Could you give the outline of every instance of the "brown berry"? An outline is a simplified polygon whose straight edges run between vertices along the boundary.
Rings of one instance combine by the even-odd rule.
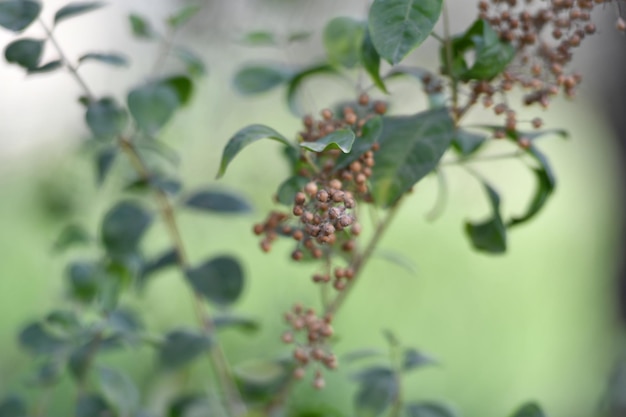
[[[293,251],[291,256],[293,260],[298,261],[300,261],[303,257],[303,252],[299,250],[294,250],[296,251]]]
[[[312,181],[308,183],[307,183],[304,189],[305,193],[309,195],[309,196],[313,196],[317,193],[318,189],[318,187],[316,183]]]
[[[255,224],[253,228],[253,231],[255,235],[259,235],[263,233],[264,229],[264,225],[262,224]]]

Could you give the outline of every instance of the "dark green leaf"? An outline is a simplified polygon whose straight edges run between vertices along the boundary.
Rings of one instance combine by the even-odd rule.
[[[465,157],[470,155],[479,150],[484,143],[487,139],[487,135],[470,132],[464,129],[458,129],[454,137],[452,144],[455,150]]]
[[[304,81],[312,76],[319,75],[340,75],[333,66],[324,63],[324,64],[315,65],[304,69],[295,74],[288,83],[287,98],[288,105],[292,113],[299,116],[302,113],[298,101],[298,94]]]
[[[133,252],[120,252],[110,251],[109,254],[113,257],[106,267],[104,279],[102,283],[98,299],[100,307],[109,314],[116,308],[122,291],[127,288],[138,274],[142,263],[138,260],[138,256]]]
[[[349,153],[341,154],[337,159],[335,165],[335,171],[339,170],[346,167],[351,163],[359,159],[365,152],[369,151],[378,140],[382,131],[383,125],[382,119],[379,115],[368,120],[362,128],[362,135],[355,140]]]
[[[113,412],[107,403],[99,394],[89,393],[82,393],[79,397],[76,406],[75,417],[103,417],[113,415]]]
[[[41,9],[41,5],[38,1],[22,0],[10,0],[0,2],[0,26],[15,32],[20,32],[26,28],[39,17]]]
[[[176,47],[175,50],[175,55],[185,64],[187,73],[192,77],[198,77],[206,75],[207,71],[206,67],[202,59],[193,52],[188,49],[180,47]]]
[[[391,348],[395,348],[400,346],[400,342],[398,338],[395,334],[395,333],[388,329],[384,329],[383,328],[382,333],[386,341]]]
[[[260,326],[256,320],[250,318],[238,316],[226,315],[215,316],[213,323],[217,329],[224,329],[233,328],[242,330],[246,332],[254,332],[258,330]]]
[[[370,76],[375,85],[384,93],[388,93],[387,89],[380,75],[380,57],[371,39],[371,36],[368,29],[365,34],[360,52],[361,54],[361,60],[364,68]]]
[[[126,110],[119,105],[113,97],[106,97],[90,103],[89,104],[86,113],[86,122],[95,137],[103,139],[110,139],[121,134],[127,125],[128,117]]]
[[[548,199],[554,190],[555,186],[554,178],[544,169],[534,169],[532,170],[535,175],[537,184],[535,193],[531,202],[525,213],[521,216],[512,218],[507,224],[507,227],[510,227],[522,224],[533,218],[534,216],[538,214],[541,209],[546,203]]]
[[[112,166],[114,161],[117,154],[117,147],[112,146],[101,149],[96,155],[96,182],[99,186],[103,184]]]
[[[232,213],[230,214],[247,213],[253,209],[248,202],[240,196],[231,192],[211,190],[203,190],[194,193],[185,200],[184,205],[197,210],[206,211],[217,213]]]
[[[136,411],[139,406],[140,394],[135,384],[127,374],[117,369],[103,367],[99,367],[97,372],[100,389],[109,403],[115,407],[121,415],[129,415]]]
[[[116,333],[129,336],[141,331],[144,327],[143,323],[135,311],[125,309],[117,309],[109,313],[107,322],[109,327]]]
[[[144,234],[152,222],[152,216],[142,207],[130,201],[122,201],[107,212],[104,218],[101,229],[101,238],[104,245],[110,253],[119,254],[129,254],[135,252]]]
[[[272,385],[281,379],[285,376],[285,367],[276,361],[256,360],[251,360],[236,366],[234,372],[238,380],[243,381],[247,384],[262,386]]]
[[[288,139],[273,129],[264,125],[254,124],[246,127],[237,132],[228,142],[225,147],[222,156],[219,170],[217,175],[217,179],[223,176],[227,167],[237,154],[245,147],[261,139],[266,138],[272,139],[282,143],[287,146],[292,146]]]
[[[159,82],[168,86],[173,89],[176,93],[179,100],[182,106],[188,105],[191,99],[193,92],[193,81],[189,78],[185,76],[180,75],[166,78]]]
[[[149,22],[144,18],[136,14],[130,14],[129,17],[129,21],[131,25],[131,29],[134,36],[139,38],[150,39],[154,38],[155,34]]]
[[[290,80],[292,76],[292,71],[282,66],[274,64],[266,65],[253,65],[242,68],[236,74],[234,80],[235,89],[241,94],[248,95],[262,93],[270,90]]]
[[[67,274],[69,281],[71,297],[75,299],[84,302],[90,302],[95,298],[102,285],[104,279],[104,275],[101,266],[95,262],[89,262],[81,261],[71,263],[67,270]]]
[[[199,5],[189,5],[182,8],[177,12],[171,16],[167,20],[167,24],[173,29],[178,29],[184,25],[199,12],[203,8]]]
[[[489,80],[503,72],[515,56],[515,47],[501,40],[498,35],[487,22],[478,19],[466,33],[453,39],[451,45],[453,57],[451,68],[444,64],[443,73],[463,81],[475,80]],[[471,51],[475,52],[474,62],[470,64],[466,60],[464,55]],[[442,62],[446,62],[447,51],[443,45],[441,51]]]
[[[201,294],[211,302],[223,307],[229,306],[239,298],[243,290],[244,284],[244,272],[238,260],[228,255],[216,257],[195,268],[191,269],[187,271],[187,277],[195,291]]]
[[[76,246],[88,244],[92,241],[91,235],[87,232],[85,228],[76,224],[70,224],[63,229],[57,238],[53,246],[53,250],[58,253],[61,253],[70,248]]]
[[[376,164],[373,169],[372,182],[372,192],[376,203],[384,207],[392,206],[397,200],[420,180],[434,169],[452,141],[455,131],[454,123],[446,109],[425,111],[412,116],[383,117],[383,130],[379,139],[380,149],[376,154]]]
[[[277,198],[280,203],[291,207],[294,203],[295,194],[303,189],[306,184],[310,181],[309,179],[298,175],[289,178],[282,183],[279,187],[277,194]]]
[[[394,371],[388,368],[380,367],[372,367],[356,376],[359,381],[359,388],[354,400],[358,417],[374,417],[383,413],[393,402],[399,394],[399,390],[397,377]]]
[[[97,2],[73,2],[63,7],[57,11],[55,15],[54,20],[55,25],[64,20],[75,16],[95,10],[105,6],[105,3]]]
[[[373,42],[379,54],[392,65],[399,63],[406,55],[422,43],[429,36],[438,20],[442,9],[442,0],[375,0],[369,10],[369,28]]]
[[[162,177],[160,174],[154,174],[150,179],[140,178],[127,185],[124,189],[127,191],[152,191],[156,190],[161,191],[167,194],[174,195],[178,194],[182,188],[182,184],[176,179]]]
[[[196,358],[204,352],[209,350],[213,343],[212,339],[207,335],[188,330],[174,330],[166,335],[165,340],[159,348],[159,359],[162,366],[166,369],[172,369],[179,368],[186,365]]]
[[[352,362],[365,359],[387,357],[386,353],[378,349],[360,349],[346,354],[342,356],[342,361],[348,362]]]
[[[37,369],[30,382],[32,384],[39,387],[49,387],[57,383],[61,377],[62,369],[61,363],[57,360],[50,360],[45,362],[41,365],[37,367]],[[0,417],[4,416],[0,410]]]
[[[82,63],[86,61],[95,61],[115,66],[119,66],[121,67],[129,65],[128,58],[120,54],[114,53],[88,53],[83,55],[79,58],[79,62]]]
[[[356,137],[354,133],[351,129],[338,129],[314,142],[301,142],[299,145],[304,148],[316,152],[322,152],[328,149],[339,149],[344,153],[349,153]]]
[[[352,68],[359,62],[360,52],[360,47],[362,43],[365,29],[363,23],[354,19],[346,17],[336,17],[329,22],[325,27],[323,33],[323,41],[329,61],[335,65],[340,65],[348,68]]]
[[[145,285],[145,281],[149,278],[149,276],[168,267],[174,266],[178,264],[178,252],[174,249],[169,249],[155,258],[156,259],[151,260],[145,264],[142,270],[140,281],[140,285]]]
[[[38,67],[42,54],[45,41],[37,39],[26,38],[24,39],[19,39],[12,42],[5,48],[4,55],[7,62],[16,64],[28,70],[32,70]]]
[[[289,34],[288,34],[287,38],[287,42],[290,43],[299,42],[304,41],[310,38],[313,33],[314,32],[308,31],[297,31]]]
[[[71,311],[67,310],[55,310],[50,313],[46,316],[45,323],[51,328],[58,332],[62,332],[68,334],[76,332],[80,327],[80,323],[75,313]]]
[[[53,60],[39,67],[30,69],[27,71],[29,75],[36,74],[46,73],[51,72],[62,67],[63,63],[61,60]]]
[[[273,46],[277,44],[274,34],[270,32],[266,31],[252,31],[247,33],[242,37],[241,42],[251,46]]]
[[[167,417],[189,417],[207,415],[207,416],[211,414],[212,410],[209,399],[206,394],[197,393],[193,394],[186,394],[176,398],[168,405]]]
[[[431,365],[437,363],[432,358],[423,354],[417,350],[413,348],[407,348],[404,352],[402,367],[404,371],[412,370],[413,369],[427,365]]]
[[[457,412],[452,409],[452,408],[445,404],[434,402],[428,401],[410,404],[406,406],[407,417],[458,417]]]
[[[546,417],[546,415],[538,404],[534,402],[530,402],[523,405],[516,410],[510,417]]]
[[[25,402],[21,397],[14,396],[10,396],[3,399],[0,403],[0,417],[27,417],[29,416],[27,404]]]
[[[57,353],[63,350],[67,347],[68,341],[65,339],[53,334],[41,323],[36,322],[28,325],[20,331],[18,339],[21,347],[31,353],[37,355],[48,355]]]
[[[487,183],[482,183],[488,195],[490,204],[492,211],[492,216],[484,222],[478,223],[467,222],[465,227],[467,233],[471,240],[473,245],[477,250],[495,254],[504,253],[506,250],[506,230],[501,217],[500,210],[500,198],[497,192]]]

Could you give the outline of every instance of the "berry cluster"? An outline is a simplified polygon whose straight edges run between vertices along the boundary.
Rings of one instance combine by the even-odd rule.
[[[336,369],[338,365],[337,357],[328,350],[327,345],[327,341],[333,334],[333,329],[331,325],[332,320],[331,316],[319,317],[313,309],[304,309],[300,304],[296,304],[291,311],[285,314],[285,319],[292,330],[285,332],[282,337],[283,342],[289,344],[296,344],[293,355],[298,367],[294,370],[294,378],[301,379],[305,376],[305,367],[312,363],[317,363],[330,370]],[[322,389],[325,384],[321,370],[317,368],[313,384],[316,389]],[[299,333],[307,334],[302,343],[300,343],[296,340]]]

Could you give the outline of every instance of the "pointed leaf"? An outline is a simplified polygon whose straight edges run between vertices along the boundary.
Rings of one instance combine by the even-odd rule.
[[[185,394],[172,400],[167,407],[168,411],[167,412],[166,417],[199,417],[205,415],[211,415],[213,408],[212,410],[210,400],[205,393],[195,393],[193,394]]]
[[[375,85],[385,93],[389,93],[380,74],[380,57],[372,41],[370,33],[368,28],[365,34],[361,48],[361,60],[364,68],[370,76]]]
[[[375,0],[369,10],[369,28],[373,42],[379,54],[392,65],[399,63],[406,55],[422,43],[431,33],[440,16],[442,7],[442,0]]]
[[[202,190],[194,193],[187,198],[184,203],[185,206],[194,209],[202,211],[207,211],[217,213],[232,213],[230,214],[246,213],[250,212],[252,208],[248,202],[238,195],[230,192],[213,190]]]
[[[41,11],[41,5],[38,1],[24,0],[9,0],[0,2],[0,26],[15,32],[20,32],[28,27],[33,22],[37,19]]]
[[[426,401],[428,402],[422,402],[410,404],[407,405],[406,408],[407,417],[459,417],[458,413],[448,405],[441,403]]]
[[[357,415],[361,417],[375,417],[383,413],[393,402],[399,394],[399,389],[397,377],[394,371],[390,369],[382,367],[372,367],[356,376],[356,379],[360,381],[359,388],[354,400]]]
[[[475,223],[467,222],[465,226],[466,232],[470,238],[475,249],[486,252],[496,254],[504,253],[507,247],[506,240],[506,230],[501,217],[500,210],[500,198],[497,192],[487,183],[482,183],[487,192],[493,216],[481,223]]]
[[[100,150],[96,155],[96,181],[97,185],[102,185],[104,182],[115,160],[117,153],[117,147],[107,147]]]
[[[193,52],[188,49],[180,47],[176,47],[174,52],[177,57],[184,63],[187,73],[192,77],[198,77],[203,76],[207,74],[207,70],[205,65],[202,59]]]
[[[339,149],[344,153],[349,153],[356,137],[354,133],[351,129],[338,129],[314,142],[301,142],[299,145],[304,148],[316,152],[322,152],[328,149]]]
[[[251,360],[236,366],[234,370],[237,379],[251,385],[262,386],[272,385],[285,376],[285,367],[276,361],[258,360]]]
[[[28,70],[32,70],[38,67],[42,55],[44,43],[45,41],[37,39],[26,38],[24,39],[19,39],[12,42],[5,48],[4,55],[7,62],[16,64]]]
[[[109,252],[115,254],[129,254],[135,252],[144,234],[152,222],[152,215],[147,212],[144,208],[130,201],[122,201],[107,212],[103,220],[101,231],[101,238],[104,245]]]
[[[430,357],[423,354],[417,350],[413,348],[408,348],[404,350],[404,355],[402,365],[402,369],[405,371],[413,370],[413,369],[427,365],[431,365],[436,363],[436,361]]]
[[[352,68],[359,62],[360,52],[360,47],[362,43],[365,29],[363,23],[354,19],[346,17],[336,17],[329,22],[325,27],[322,36],[325,49],[329,60],[332,64]]]
[[[408,272],[413,275],[417,275],[417,268],[414,262],[410,258],[403,254],[396,251],[383,250],[383,249],[378,248],[372,255],[373,258],[377,258],[382,259],[395,265],[400,267]]]
[[[50,355],[58,353],[68,347],[68,341],[58,336],[51,333],[42,323],[36,322],[28,325],[21,330],[18,338],[20,346],[31,354],[38,355]]]
[[[383,117],[383,130],[379,139],[380,149],[376,154],[376,164],[373,169],[372,182],[372,192],[376,203],[384,207],[392,206],[397,200],[420,180],[434,169],[452,141],[455,131],[454,123],[446,109],[436,109],[409,116]]]
[[[108,64],[114,66],[124,67],[129,65],[128,59],[126,56],[116,53],[89,53],[82,55],[79,59],[79,63],[82,63],[86,61],[94,61],[103,63]]]
[[[307,40],[312,36],[313,32],[309,31],[297,31],[290,33],[287,37],[287,41],[288,43],[301,42]]]
[[[206,262],[195,268],[188,270],[186,274],[188,279],[195,291],[202,295],[211,302],[221,307],[226,307],[234,303],[240,296],[244,287],[244,272],[238,260],[230,256],[218,256]]]
[[[108,402],[112,404],[118,411],[122,415],[129,415],[138,409],[139,405],[140,395],[138,388],[127,374],[119,370],[105,367],[100,367],[97,372],[100,388]]]
[[[131,30],[134,36],[138,38],[149,39],[154,39],[155,34],[149,22],[143,17],[136,14],[130,14],[129,17],[129,21],[131,25]]]
[[[199,5],[190,5],[182,8],[177,12],[171,16],[167,20],[167,24],[173,29],[178,29],[183,26],[203,8]]]
[[[242,68],[236,74],[234,80],[235,89],[241,94],[246,95],[259,94],[271,90],[280,85],[290,80],[292,76],[292,71],[282,66],[273,64],[271,65],[253,65]]]
[[[128,121],[128,116],[125,109],[120,106],[113,97],[106,97],[93,102],[88,105],[85,118],[86,122],[94,136],[101,139],[111,139],[121,134],[124,130]]]
[[[483,134],[474,133],[464,129],[458,129],[454,137],[452,144],[455,150],[465,157],[470,155],[478,151],[487,140],[487,136]]]
[[[213,322],[214,326],[218,329],[236,328],[242,330],[246,332],[255,332],[260,328],[260,324],[255,320],[250,318],[239,316],[225,315],[215,316]]]
[[[347,362],[353,362],[359,360],[373,358],[382,358],[388,356],[384,351],[377,349],[360,349],[346,354],[342,356],[342,361]]]
[[[533,402],[530,402],[523,405],[514,412],[510,417],[546,417],[546,415],[538,404]]]
[[[169,249],[158,256],[154,259],[144,264],[141,274],[140,285],[145,285],[145,281],[153,274],[166,268],[177,265],[179,260],[178,257],[178,252],[174,249]]]
[[[252,31],[247,33],[242,37],[241,42],[248,45],[253,46],[273,46],[277,44],[274,34],[268,31]]]
[[[72,17],[92,11],[100,8],[106,5],[105,3],[99,2],[73,2],[63,7],[57,11],[54,17],[54,21],[55,25],[62,21]]]
[[[255,124],[246,127],[238,132],[229,140],[224,149],[221,160],[220,167],[217,178],[223,177],[227,167],[237,154],[245,147],[261,139],[268,138],[282,143],[287,146],[292,147],[291,143],[282,135],[273,129],[264,125]]]
[[[362,135],[355,140],[349,153],[341,154],[337,159],[335,163],[335,172],[346,167],[361,157],[365,152],[370,151],[373,145],[377,143],[382,131],[383,125],[381,116],[376,116],[369,119],[361,129]]]
[[[210,349],[213,343],[211,338],[207,335],[203,334],[199,334],[189,330],[182,329],[169,332],[166,336],[165,340],[159,348],[159,359],[162,366],[166,369],[172,369],[179,368],[188,364],[202,354]]]
[[[70,224],[63,229],[57,238],[53,246],[53,250],[58,253],[61,253],[70,248],[76,246],[88,244],[93,240],[90,234],[83,226],[76,224]]]
[[[36,68],[27,69],[29,70],[27,72],[29,75],[45,73],[51,72],[58,69],[62,67],[63,63],[61,60],[54,60]]]

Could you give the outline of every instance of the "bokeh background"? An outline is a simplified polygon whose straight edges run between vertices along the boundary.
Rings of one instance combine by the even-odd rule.
[[[488,209],[480,186],[460,168],[447,168],[449,195],[445,211],[434,223],[425,219],[436,198],[437,181],[430,177],[420,183],[381,243],[381,254],[392,253],[414,265],[414,272],[376,256],[337,321],[339,355],[362,347],[385,347],[382,329],[391,329],[403,342],[436,358],[442,365],[411,374],[404,387],[406,398],[444,400],[468,416],[503,417],[523,401],[538,400],[553,417],[584,417],[597,415],[610,373],[623,348],[616,293],[621,247],[623,200],[622,149],[606,117],[604,94],[619,76],[626,40],[613,29],[616,14],[610,8],[596,15],[600,33],[585,42],[575,63],[586,79],[575,101],[556,100],[548,111],[523,109],[520,118],[544,117],[548,127],[566,127],[571,139],[545,138],[540,145],[551,161],[559,179],[558,191],[542,214],[533,222],[510,233],[510,249],[505,256],[487,256],[474,252],[462,232],[463,221],[485,217]],[[278,339],[283,330],[281,316],[295,301],[316,305],[319,293],[309,280],[310,267],[289,262],[291,243],[278,243],[270,255],[261,254],[250,227],[272,207],[271,196],[288,171],[274,143],[260,143],[242,153],[219,184],[214,179],[222,147],[235,130],[252,123],[265,123],[288,135],[296,134],[300,122],[285,109],[282,89],[256,97],[238,97],[232,86],[233,72],[244,62],[277,60],[289,65],[311,63],[323,56],[319,35],[325,21],[340,15],[365,18],[367,0],[212,0],[176,40],[188,44],[204,58],[209,74],[199,83],[193,103],[163,131],[163,139],[180,154],[180,174],[189,189],[209,184],[238,191],[252,202],[256,211],[245,219],[182,213],[178,216],[193,260],[199,261],[208,254],[233,253],[245,261],[248,283],[237,311],[260,318],[264,328],[254,335],[224,333],[227,355],[236,364],[254,357],[269,357],[288,352]],[[65,224],[78,221],[97,234],[99,217],[111,206],[129,172],[122,162],[104,188],[96,188],[91,154],[81,145],[88,136],[77,97],[81,92],[70,77],[63,72],[26,77],[21,69],[0,63],[0,393],[20,392],[33,364],[14,341],[20,327],[64,302],[63,285],[65,263],[83,254],[79,251],[60,256],[52,254],[51,245]],[[185,2],[170,0],[110,0],[107,8],[62,24],[57,36],[71,58],[85,51],[120,51],[131,57],[132,67],[123,69],[86,65],[81,71],[97,94],[113,94],[123,100],[127,89],[145,80],[157,52],[157,45],[132,39],[127,21],[129,11],[147,16],[156,25]],[[163,331],[183,323],[194,324],[188,295],[176,271],[160,274],[141,296],[125,300],[143,312],[150,327]],[[207,370],[204,364],[185,376],[160,375],[154,369],[154,356],[148,348],[109,355],[103,359],[127,367],[146,393],[146,402],[157,409],[175,384],[195,385]],[[474,165],[503,193],[505,213],[521,213],[534,186],[530,172],[518,161],[497,161]],[[348,378],[351,368],[345,367],[328,380],[328,389],[314,394],[306,383],[298,387],[294,404],[302,410],[322,410],[325,415],[351,415],[353,386]],[[285,49],[245,47],[238,41],[247,31],[267,28],[283,34],[299,30],[316,31],[310,40]],[[302,104],[311,113],[355,94],[333,80],[322,80],[307,83]],[[416,112],[425,102],[417,84],[397,82],[391,86],[396,114]],[[450,1],[452,29],[461,32],[475,18],[475,1]],[[69,376],[50,398],[51,415],[68,415],[74,395]],[[429,40],[408,62],[437,70],[437,45]],[[144,250],[156,254],[168,244],[161,224],[151,230]],[[45,0],[43,17],[47,19],[66,1]],[[0,32],[1,48],[13,39],[9,32]],[[41,37],[41,30],[35,26],[26,34]],[[485,120],[486,114],[475,114],[470,122]],[[178,69],[172,60],[163,71]]]

